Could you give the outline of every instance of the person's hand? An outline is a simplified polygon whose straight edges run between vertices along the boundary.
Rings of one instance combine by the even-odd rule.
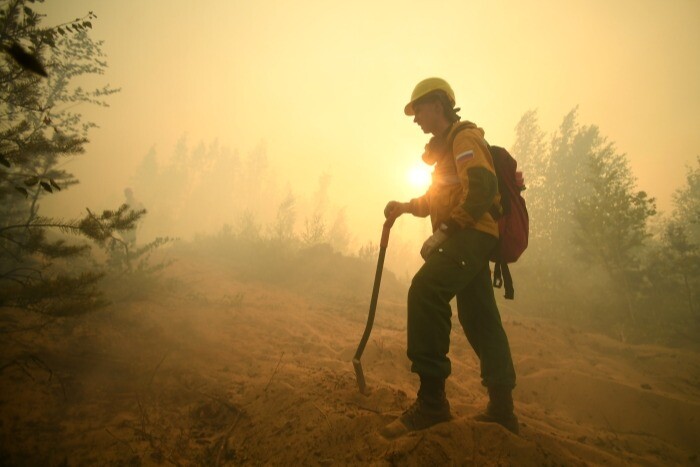
[[[386,206],[384,210],[384,214],[385,218],[394,217],[396,218],[405,213],[409,212],[409,203],[403,203],[396,201],[390,201]]]
[[[446,233],[441,230],[437,230],[425,241],[421,249],[420,253],[423,259],[427,260],[430,255],[434,252],[437,247],[445,241],[449,237]]]

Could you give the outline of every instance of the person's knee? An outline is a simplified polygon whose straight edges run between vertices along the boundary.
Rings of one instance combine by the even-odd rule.
[[[426,281],[418,280],[414,279],[409,288],[408,295],[408,305],[409,311],[417,306],[422,309],[426,303],[434,303],[436,299],[435,289],[429,285]]]

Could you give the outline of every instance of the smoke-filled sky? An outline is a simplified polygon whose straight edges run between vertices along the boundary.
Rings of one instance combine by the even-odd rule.
[[[378,234],[383,206],[390,199],[407,200],[423,191],[409,182],[408,173],[418,164],[427,137],[401,112],[415,84],[427,76],[442,76],[454,86],[462,117],[483,126],[490,143],[510,146],[514,139],[514,127],[525,110],[538,109],[543,129],[551,133],[571,108],[578,105],[581,124],[596,124],[629,158],[640,188],[656,196],[662,209],[668,209],[672,192],[683,184],[686,168],[700,152],[700,27],[700,2],[695,0],[445,1],[333,1],[147,0],[49,0],[40,8],[47,13],[46,26],[61,23],[95,12],[93,37],[103,40],[110,69],[94,83],[108,83],[123,90],[109,99],[109,109],[84,107],[83,114],[101,126],[92,132],[86,154],[67,166],[82,182],[56,199],[69,215],[79,215],[87,203],[118,204],[138,164],[152,146],[160,158],[167,158],[183,134],[191,144],[214,141],[245,154],[264,141],[269,161],[280,181],[301,194],[313,192],[322,173],[331,174],[330,201],[345,207],[351,230],[363,238]]]

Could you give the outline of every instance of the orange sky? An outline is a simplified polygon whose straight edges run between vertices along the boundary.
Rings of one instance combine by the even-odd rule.
[[[515,125],[523,112],[537,107],[544,130],[553,131],[567,112],[578,104],[581,124],[595,124],[628,156],[640,187],[658,198],[660,208],[668,208],[672,192],[683,183],[686,168],[700,152],[700,27],[700,2],[692,0],[478,1],[395,2],[276,1],[92,0],[48,0],[41,8],[48,13],[45,24],[56,24],[95,11],[94,37],[104,40],[110,68],[98,81],[122,88],[122,92],[110,98],[111,108],[82,108],[83,113],[102,127],[93,131],[87,153],[68,166],[82,183],[49,203],[70,215],[81,215],[87,196],[106,206],[121,202],[121,194],[142,157],[154,144],[160,158],[169,157],[177,140],[185,133],[192,144],[214,141],[245,153],[264,140],[271,163],[282,183],[289,181],[297,193],[311,193],[323,171],[332,174],[331,199],[336,206],[346,206],[351,229],[363,240],[377,236],[384,204],[391,198],[405,200],[420,193],[407,182],[408,173],[418,162],[426,136],[401,112],[416,82],[428,76],[441,76],[452,83],[464,117],[484,127],[490,142],[507,146],[513,143]]]

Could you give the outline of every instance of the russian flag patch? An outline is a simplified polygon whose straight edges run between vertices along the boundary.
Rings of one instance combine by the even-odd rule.
[[[470,159],[474,157],[474,151],[472,150],[468,150],[457,155],[455,158],[456,161],[459,162],[465,161]]]

